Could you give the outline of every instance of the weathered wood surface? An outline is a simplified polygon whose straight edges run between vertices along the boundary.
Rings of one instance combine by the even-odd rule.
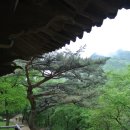
[[[76,37],[83,38],[83,31],[90,32],[93,26],[101,26],[105,18],[114,18],[117,14],[118,10],[123,8],[127,9],[130,8],[130,0],[0,0],[0,46],[0,76],[9,73],[13,72],[16,67],[12,62],[15,59],[28,59],[29,57],[52,51],[59,48],[64,46],[66,43],[70,44],[70,40],[75,41]]]

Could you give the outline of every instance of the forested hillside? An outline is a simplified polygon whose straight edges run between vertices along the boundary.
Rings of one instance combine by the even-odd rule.
[[[107,71],[117,71],[126,69],[127,67],[130,63],[130,51],[118,50],[118,51],[111,55],[110,54],[110,59],[108,60],[104,66],[104,70]],[[100,58],[104,57],[103,56],[96,54],[94,54],[90,57],[94,59]]]
[[[8,126],[11,118],[19,114],[23,115],[22,121],[27,123],[30,129],[31,130],[39,130],[43,129],[48,130],[129,130],[130,126],[130,110],[130,66],[128,66],[130,63],[130,51],[125,51],[119,50],[109,58],[94,54],[89,58],[84,59],[80,57],[81,49],[73,53],[69,50],[65,50],[64,52],[55,52],[49,53],[39,57],[32,58],[28,61],[22,61],[18,60],[19,65],[23,68],[18,70],[13,74],[4,76],[0,78],[0,115],[1,123],[6,123]],[[3,119],[6,119],[6,122],[3,122]]]

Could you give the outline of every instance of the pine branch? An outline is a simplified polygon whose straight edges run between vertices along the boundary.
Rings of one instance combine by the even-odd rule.
[[[46,92],[35,95],[33,96],[36,98],[44,96],[48,96],[58,94],[53,91],[49,91],[47,92]]]
[[[51,77],[46,77],[40,81],[32,85],[33,89],[34,88],[40,87],[40,85],[50,80],[51,79],[53,79],[53,76],[49,76]]]

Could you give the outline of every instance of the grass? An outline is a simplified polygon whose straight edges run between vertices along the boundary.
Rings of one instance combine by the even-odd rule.
[[[0,126],[5,126],[6,122],[2,121],[0,121]],[[14,128],[4,129],[6,128],[0,130],[14,130]],[[14,125],[11,121],[10,125]]]

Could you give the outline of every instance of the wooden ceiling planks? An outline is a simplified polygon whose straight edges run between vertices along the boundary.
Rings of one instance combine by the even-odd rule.
[[[1,16],[0,25],[0,63],[1,61],[0,70],[0,75],[4,75],[7,73],[13,72],[16,66],[12,63],[14,59],[27,59],[32,56],[41,54],[53,51],[65,45],[66,43],[69,44],[70,40],[75,41],[77,37],[82,38],[84,31],[89,32],[93,26],[101,26],[105,18],[114,18],[117,14],[118,10],[123,8],[130,9],[130,0],[72,0],[0,0],[0,18]],[[6,69],[6,67],[9,68],[10,69]]]

